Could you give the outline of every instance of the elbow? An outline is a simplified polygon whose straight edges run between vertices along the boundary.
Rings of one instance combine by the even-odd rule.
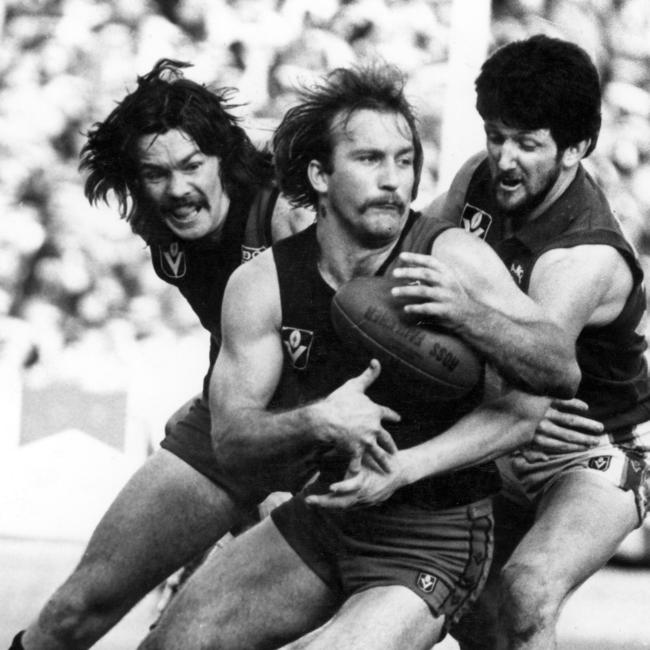
[[[501,412],[500,419],[505,423],[509,448],[505,453],[527,445],[532,442],[539,423],[542,419],[550,402],[548,398],[541,397],[528,393],[523,393],[519,391],[515,391],[508,394],[497,402]]]
[[[539,420],[526,414],[513,417],[510,422],[507,431],[507,435],[505,443],[505,449],[501,450],[503,454],[512,452],[531,443],[533,440],[538,421]]]
[[[241,449],[241,445],[237,443],[236,437],[230,428],[221,424],[221,425],[213,423],[211,430],[211,439],[215,465],[216,469],[225,475],[229,475],[239,471],[241,463],[240,454],[236,452]]]
[[[576,395],[581,379],[581,371],[574,356],[563,364],[555,375],[553,381],[550,382],[543,394],[559,399],[572,399]]]
[[[526,416],[519,419],[512,428],[513,446],[513,450],[526,445],[530,444],[533,440],[539,419],[530,416]]]

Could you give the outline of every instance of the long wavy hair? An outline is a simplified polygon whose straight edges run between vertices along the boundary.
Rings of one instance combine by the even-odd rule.
[[[183,76],[183,71],[191,64],[169,59],[160,59],[148,74],[137,77],[137,88],[123,98],[104,121],[95,123],[87,133],[87,139],[80,156],[80,170],[87,173],[84,190],[88,200],[94,205],[101,200],[107,202],[111,192],[116,197],[120,216],[129,222],[133,231],[149,242],[169,236],[167,228],[150,208],[141,191],[138,176],[137,144],[141,136],[164,133],[173,129],[180,129],[190,136],[205,155],[217,156],[220,161],[220,180],[225,191],[232,200],[250,195],[251,190],[269,181],[273,176],[270,153],[257,150],[231,111],[238,105],[231,103],[234,88],[210,89]]]

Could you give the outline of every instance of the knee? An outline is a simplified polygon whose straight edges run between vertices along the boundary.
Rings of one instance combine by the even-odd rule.
[[[526,640],[545,630],[555,626],[562,599],[560,580],[555,580],[548,569],[535,563],[515,562],[506,565],[500,574],[499,609],[499,625],[508,638]]]

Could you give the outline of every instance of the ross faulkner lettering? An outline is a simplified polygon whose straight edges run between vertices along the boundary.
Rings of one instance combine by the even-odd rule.
[[[405,324],[390,316],[390,312],[371,306],[366,311],[364,315],[365,320],[390,330],[393,334],[415,345],[420,346],[424,339],[425,333],[417,328]]]
[[[436,342],[431,349],[429,355],[440,361],[444,367],[448,369],[452,373],[459,363],[458,357],[456,357],[448,350],[443,346]]]

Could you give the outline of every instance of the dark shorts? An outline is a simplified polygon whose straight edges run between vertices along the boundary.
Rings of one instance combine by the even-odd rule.
[[[436,617],[446,616],[446,626],[461,616],[466,607],[476,599],[487,577],[493,551],[493,522],[491,500],[487,499],[468,505],[439,511],[428,510],[408,504],[388,502],[375,507],[344,512],[329,511],[306,504],[301,494],[271,512],[273,521],[286,540],[308,566],[332,589],[344,598],[373,587],[400,585],[408,588],[425,601]]]
[[[170,417],[165,427],[165,437],[161,443],[161,447],[172,453],[187,463],[214,483],[228,492],[231,497],[246,507],[250,507],[264,500],[269,492],[244,486],[220,471],[216,462],[211,440],[211,418],[209,409],[205,401],[200,395],[193,398],[183,405]]]

